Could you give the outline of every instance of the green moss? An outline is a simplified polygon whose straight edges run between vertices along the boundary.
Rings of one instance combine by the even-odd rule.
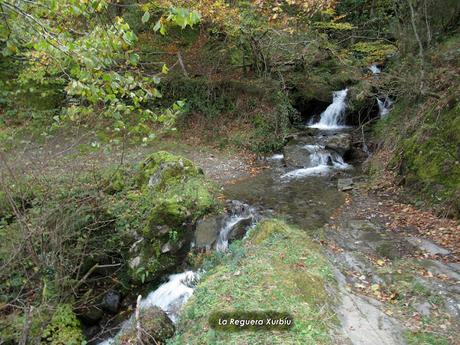
[[[447,104],[443,101],[438,101],[431,104],[424,103],[416,104],[404,101],[397,103],[387,119],[380,120],[375,129],[376,136],[382,140],[387,147],[391,147],[394,153],[388,163],[389,168],[398,169],[398,173],[405,185],[412,193],[413,199],[420,199],[426,204],[442,209],[452,215],[460,215],[460,205],[458,201],[460,194],[460,164],[458,160],[458,146],[460,142],[460,103],[454,99],[451,105]],[[377,161],[374,166],[379,166]]]
[[[187,209],[182,203],[182,198],[177,195],[173,197],[168,199],[163,199],[157,202],[150,215],[149,222],[149,227],[148,232],[153,227],[157,225],[179,226],[185,221],[190,214]]]
[[[230,247],[230,253],[220,257],[220,263],[214,265],[200,282],[190,300],[184,308],[178,334],[169,344],[239,344],[243,343],[258,344],[277,343],[308,344],[326,344],[331,342],[329,329],[332,325],[334,318],[330,303],[327,297],[326,286],[332,283],[332,275],[326,259],[321,253],[319,247],[313,244],[306,233],[279,220],[265,220],[252,230],[246,243],[237,242]],[[261,332],[242,332],[231,333],[208,329],[208,318],[212,312],[233,311],[248,311],[271,310],[291,313],[295,321],[294,327],[286,332],[267,331]]]
[[[450,343],[448,339],[440,335],[432,333],[424,332],[414,332],[408,331],[404,333],[408,345],[449,345]]]
[[[390,56],[396,53],[397,49],[396,45],[386,43],[382,41],[376,41],[366,42],[362,41],[354,44],[352,49],[357,56],[363,60],[365,64],[372,63],[378,61],[384,61]]]
[[[58,307],[54,314],[50,323],[43,332],[42,337],[42,344],[57,345],[77,345],[84,344],[84,337],[82,332],[80,323],[73,311],[71,306],[67,304],[63,304],[58,306]]]
[[[425,122],[410,136],[402,142],[401,147],[403,163],[401,167],[401,173],[406,174],[406,185],[423,186],[421,191],[430,196],[433,201],[443,202],[455,199],[460,194],[460,165],[458,159],[457,152],[460,141],[459,135],[460,131],[460,104],[458,104],[450,110],[444,110],[439,118],[434,118],[434,114],[428,112]]]
[[[128,273],[133,281],[139,283],[157,279],[159,275],[170,269],[181,260],[180,250],[184,244],[184,240],[190,232],[194,223],[201,217],[207,214],[216,212],[222,207],[217,198],[219,188],[205,177],[201,169],[197,167],[188,159],[164,151],[160,151],[152,154],[140,164],[136,178],[138,187],[117,195],[116,200],[110,207],[110,213],[115,216],[117,228],[126,231],[135,231],[144,239],[135,251],[130,252],[130,261],[136,258],[137,264],[129,268]],[[170,248],[163,253],[162,248]]]
[[[248,240],[258,245],[267,239],[271,236],[276,233],[281,233],[286,230],[287,224],[271,220],[263,220],[258,224],[256,228],[248,233]]]
[[[165,151],[160,151],[152,154],[141,163],[137,179],[139,187],[142,187],[146,185],[150,182],[157,191],[161,191],[166,187],[175,184],[188,177],[201,175],[202,171],[198,168],[189,160],[180,156],[174,155]]]

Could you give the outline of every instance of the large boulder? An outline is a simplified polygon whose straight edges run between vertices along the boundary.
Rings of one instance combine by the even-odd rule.
[[[220,203],[217,197],[218,187],[204,176],[201,169],[197,167],[188,159],[161,151],[151,155],[140,165],[137,176],[138,192],[132,196],[134,203],[130,208],[144,215],[143,221],[137,229],[137,234],[140,238],[129,252],[129,270],[132,281],[140,283],[155,280],[159,276],[179,263],[185,255],[193,238],[193,232],[196,222],[201,218],[209,214],[215,214],[220,208]]]
[[[293,144],[284,147],[283,149],[284,159],[287,166],[294,168],[301,168],[306,167],[310,165],[310,152],[303,146]]]
[[[204,219],[199,220],[197,223],[195,233],[195,247],[199,250],[203,249],[208,250],[214,246],[217,241],[219,233],[219,230],[222,224],[222,216],[211,216],[211,217]]]
[[[146,186],[152,187],[156,190],[161,190],[169,185],[178,183],[186,177],[190,177],[194,176],[203,175],[203,171],[199,168],[195,166],[193,162],[183,157],[164,151],[158,151],[147,157],[140,165],[137,178],[138,185],[142,188]]]
[[[144,345],[153,345],[161,343],[165,343],[165,341],[173,336],[175,331],[175,326],[165,312],[158,307],[153,306],[146,309],[142,309],[139,314],[141,331],[141,340]],[[125,344],[137,344],[137,339],[138,331],[136,327],[136,320],[132,318],[128,326],[122,331],[120,335],[116,337],[116,343]]]
[[[342,134],[337,134],[332,136],[328,136],[325,140],[325,148],[328,149],[336,151],[338,153],[343,156],[343,155],[351,149],[351,135],[347,133],[340,133]]]

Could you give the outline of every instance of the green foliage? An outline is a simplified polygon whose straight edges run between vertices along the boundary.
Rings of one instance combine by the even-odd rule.
[[[169,101],[174,98],[186,100],[186,112],[200,113],[209,118],[216,117],[223,113],[231,112],[235,108],[236,95],[234,94],[238,86],[230,82],[210,82],[205,78],[186,79],[181,77],[174,77],[164,82],[162,86],[161,90],[165,99]]]
[[[332,21],[330,22],[319,22],[315,23],[315,27],[319,29],[326,30],[336,30],[341,31],[346,30],[350,30],[354,29],[353,25],[349,23],[343,22],[336,22]]]
[[[458,215],[459,211],[458,196],[460,192],[460,168],[457,158],[457,150],[460,139],[458,135],[460,128],[459,116],[460,110],[458,103],[453,96],[446,95],[446,99],[434,102],[410,103],[406,101],[402,101],[395,105],[388,119],[381,120],[376,129],[377,136],[384,142],[387,147],[396,147],[397,154],[392,156],[389,166],[395,169],[404,185],[414,192],[415,201],[419,201],[428,206],[433,206],[445,214]],[[445,100],[450,100],[450,104],[446,104]]]
[[[176,251],[185,244],[186,235],[199,217],[220,209],[220,203],[217,199],[218,190],[190,160],[164,152],[158,152],[151,155],[136,168],[120,166],[81,175],[77,178],[57,177],[40,180],[26,180],[20,184],[8,183],[8,192],[17,203],[19,219],[7,209],[0,222],[0,260],[8,266],[0,274],[0,299],[4,304],[24,292],[34,291],[33,297],[26,302],[38,305],[42,303],[53,306],[74,296],[74,306],[90,305],[96,301],[95,296],[115,286],[120,291],[128,293],[133,284],[155,280],[178,263],[183,256]],[[50,344],[70,344],[71,340],[62,337],[71,337],[75,333],[62,330],[55,323],[69,316],[66,309],[59,310],[54,323],[47,330],[45,336]],[[83,280],[84,289],[75,289],[84,276],[97,265],[115,265],[106,274],[96,269],[97,279],[91,274]],[[10,198],[6,198],[3,190],[0,199],[2,206],[9,207]],[[137,267],[131,267],[131,260],[137,256],[141,259]],[[155,176],[157,184],[147,186],[151,174]],[[163,252],[163,247],[167,244],[171,246],[171,251]],[[74,324],[70,321],[62,326],[69,327]],[[132,246],[140,237],[142,243]],[[10,260],[11,255],[17,255],[16,260]],[[6,325],[16,322],[13,317]],[[18,221],[27,218],[27,224]]]
[[[400,49],[405,56],[412,56],[419,52],[419,43],[416,37],[416,33],[424,51],[442,41],[452,33],[458,29],[458,22],[460,14],[460,3],[455,0],[444,0],[440,1],[434,0],[413,0],[411,1],[404,1],[399,4],[397,20],[392,26],[394,35],[398,42]],[[411,3],[414,11],[413,17],[408,3]],[[414,24],[416,32],[414,32]]]
[[[167,31],[167,25],[171,23],[180,27],[184,29],[188,26],[192,27],[200,21],[201,17],[200,13],[196,11],[183,8],[172,7],[166,15],[159,20],[157,22],[153,28],[154,31],[159,31],[163,35],[165,35]],[[150,17],[148,11],[144,13],[142,20],[146,22],[148,21]]]
[[[54,314],[50,323],[43,332],[42,337],[42,344],[57,345],[81,345],[86,344],[83,335],[80,324],[70,305],[64,304],[58,306],[58,307]]]
[[[151,103],[162,96],[157,88],[162,73],[166,73],[167,66],[153,75],[145,76],[139,68],[140,57],[133,47],[138,37],[122,17],[111,18],[107,13],[112,1],[96,0],[83,2],[44,0],[39,1],[40,7],[25,1],[14,2],[5,0],[2,3],[7,24],[0,26],[5,32],[1,31],[5,43],[4,55],[9,56],[21,57],[18,74],[12,79],[18,90],[11,90],[8,95],[15,95],[16,100],[22,94],[24,99],[30,99],[27,94],[39,91],[39,99],[48,112],[40,116],[57,126],[67,123],[73,124],[88,123],[96,117],[103,120],[98,121],[96,129],[110,133],[112,137],[120,137],[147,140],[151,137],[154,127],[160,124],[167,128],[172,126],[176,115],[180,112],[181,106],[178,102],[171,107],[172,102],[165,108],[154,108]],[[198,23],[200,18],[198,13],[181,8],[172,8],[165,19],[169,24],[183,27]],[[41,101],[55,92],[61,101],[48,106]],[[12,111],[10,117],[28,110],[15,107],[13,99],[9,99]],[[63,103],[64,91],[68,99]],[[146,21],[148,16],[144,15],[142,19]]]
[[[361,41],[356,43],[352,46],[352,50],[358,58],[362,59],[365,64],[369,64],[375,62],[384,61],[396,53],[397,49],[396,45],[389,44],[382,41],[378,41],[366,42]]]
[[[392,0],[376,0],[372,1],[366,0],[342,0],[337,2],[336,10],[337,16],[345,16],[348,22],[355,26],[356,32],[361,36],[375,37],[375,33],[378,33],[379,38],[391,38],[391,31],[395,18],[395,2]]]
[[[274,96],[275,104],[277,104],[274,109],[262,114],[256,114],[252,120],[254,125],[254,131],[250,147],[254,152],[265,153],[280,150],[284,144],[284,139],[288,132],[292,121],[295,122],[297,114],[297,112],[289,102],[286,94],[279,92]]]

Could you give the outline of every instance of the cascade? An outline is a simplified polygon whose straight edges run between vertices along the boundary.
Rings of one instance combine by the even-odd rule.
[[[373,64],[367,68],[374,74],[374,75],[379,74],[381,73],[381,69],[375,64]]]
[[[392,101],[388,98],[387,98],[384,100],[383,101],[377,98],[377,101],[379,109],[379,114],[380,118],[385,118],[389,113],[391,109]]]
[[[346,100],[348,89],[333,92],[333,101],[321,115],[319,122],[309,125],[309,127],[313,128],[329,130],[327,129],[337,129],[345,127],[344,124],[344,119],[346,107]]]

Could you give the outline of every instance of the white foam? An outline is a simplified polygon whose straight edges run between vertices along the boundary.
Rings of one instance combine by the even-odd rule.
[[[268,159],[273,160],[280,160],[284,159],[284,155],[282,154],[275,154]]]
[[[334,130],[346,128],[348,127],[344,125],[344,119],[346,107],[346,100],[348,89],[344,89],[333,93],[333,101],[321,115],[319,123],[309,125],[310,128],[314,128],[326,130]]]
[[[373,64],[367,68],[374,74],[379,74],[381,73],[381,69],[375,64]]]

